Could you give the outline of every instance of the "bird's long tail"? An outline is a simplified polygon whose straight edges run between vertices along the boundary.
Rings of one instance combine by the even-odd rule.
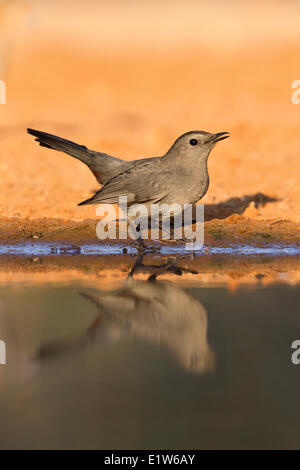
[[[91,160],[93,157],[88,153],[91,153],[87,147],[82,145],[77,144],[73,142],[57,136],[44,132],[29,128],[26,130],[30,134],[36,137],[35,141],[39,142],[40,146],[64,152],[78,159],[88,165],[90,165]]]

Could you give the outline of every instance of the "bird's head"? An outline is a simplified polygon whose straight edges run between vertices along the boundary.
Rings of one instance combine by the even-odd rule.
[[[229,137],[231,135],[227,132],[220,132],[215,134],[203,131],[190,131],[180,136],[174,143],[166,155],[180,156],[184,156],[186,158],[190,157],[203,158],[207,158],[210,152],[217,142],[218,142]]]

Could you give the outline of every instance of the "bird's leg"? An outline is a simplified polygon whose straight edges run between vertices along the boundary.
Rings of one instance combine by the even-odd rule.
[[[165,228],[162,223],[161,221],[159,224],[159,227],[161,231],[162,236],[162,240],[164,240],[172,242],[179,244],[185,244],[188,240],[183,236],[180,238],[175,238],[174,236],[175,234],[174,227],[170,227],[170,229]]]
[[[171,223],[167,228],[163,222],[163,217],[159,217],[158,223],[159,229],[160,234],[161,232],[161,239],[164,240],[171,240],[172,238],[172,232]]]
[[[174,216],[169,220],[168,227],[164,226],[167,225],[163,223],[163,218],[160,218],[159,223],[159,228],[161,232],[162,238],[163,239],[178,243],[185,243],[186,240],[181,232],[180,238],[175,238],[176,234],[178,237],[178,222],[177,220]],[[182,219],[180,216],[180,228],[182,225]]]
[[[151,252],[155,252],[160,251],[160,247],[151,246],[147,246],[145,243],[145,238],[148,238],[149,230],[149,218],[147,221],[147,225],[145,225],[144,220],[143,218],[142,221],[136,225],[134,224],[133,219],[128,218],[128,226],[131,227],[131,230],[134,235],[134,241],[129,244],[134,245],[137,249],[139,253]],[[145,237],[144,235],[145,232]]]
[[[139,235],[137,239],[138,249],[139,253],[141,250],[142,252],[146,250],[147,248],[145,244],[143,239],[140,234],[141,230],[141,228],[140,223],[136,228],[136,230]]]
[[[148,250],[145,244],[143,239],[140,234],[141,230],[141,226],[139,223],[136,227],[134,226],[135,230],[137,234],[136,243],[134,242],[132,243],[137,249],[139,253],[142,253]],[[128,226],[129,226],[133,225],[133,222],[130,218],[128,221]],[[134,230],[133,231],[134,233]]]
[[[183,220],[181,223],[181,233],[180,238],[175,238],[176,234],[176,232],[174,224],[175,223],[174,218],[173,218],[171,222],[170,229],[170,240],[180,245],[183,245],[187,243],[191,243],[192,240],[191,240],[185,236],[184,228],[185,226]],[[172,239],[171,237],[172,234]]]
[[[172,240],[172,233],[171,229],[166,229],[160,221],[159,226],[159,228],[161,232],[162,239],[165,240]]]

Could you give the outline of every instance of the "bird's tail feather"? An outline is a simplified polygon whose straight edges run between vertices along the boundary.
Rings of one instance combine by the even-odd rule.
[[[51,134],[33,129],[28,128],[27,131],[30,134],[36,137],[36,141],[40,144],[40,146],[52,149],[66,153],[72,156],[89,165],[92,157],[89,154],[90,152],[86,146],[80,145],[73,142]]]

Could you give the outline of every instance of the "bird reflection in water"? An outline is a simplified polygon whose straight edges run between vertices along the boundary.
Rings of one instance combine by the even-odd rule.
[[[71,353],[78,349],[85,348],[92,342],[103,339],[117,339],[128,334],[166,347],[176,358],[183,368],[197,374],[213,371],[215,362],[214,353],[208,344],[207,335],[208,322],[206,309],[202,303],[184,290],[168,282],[156,281],[157,277],[164,273],[173,273],[180,276],[184,272],[195,272],[176,266],[176,259],[159,266],[143,265],[143,256],[139,255],[122,288],[116,292],[99,291],[95,294],[79,293],[86,299],[94,304],[97,309],[97,315],[89,327],[79,336],[56,342],[52,342],[41,346],[37,353],[36,359],[43,360],[53,356]],[[142,272],[150,274],[147,280],[134,280],[134,274],[138,272]]]

